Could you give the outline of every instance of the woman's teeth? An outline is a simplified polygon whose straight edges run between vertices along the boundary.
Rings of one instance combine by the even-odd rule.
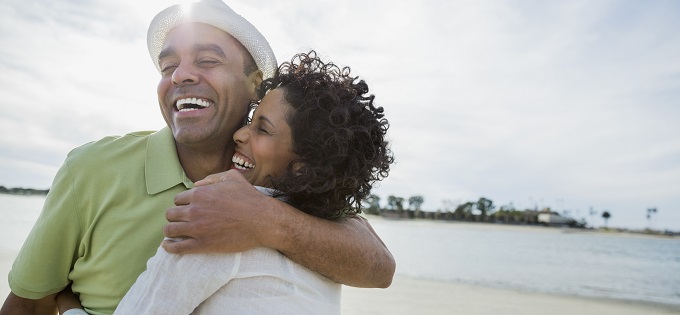
[[[254,165],[246,161],[242,158],[235,155],[232,157],[232,161],[237,169],[244,170],[252,169],[254,166]]]

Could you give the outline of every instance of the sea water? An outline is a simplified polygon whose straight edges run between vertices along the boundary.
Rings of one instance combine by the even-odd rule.
[[[0,249],[11,250],[9,251],[19,250],[25,239],[39,215],[45,200],[45,196],[24,196],[0,194]]]
[[[381,220],[370,221],[374,228],[384,241],[397,261],[397,274],[424,279],[459,282],[493,287],[535,292],[663,303],[680,306],[680,238],[670,238],[601,233],[542,227],[525,227],[433,221]]]
[[[680,306],[680,238],[647,237],[577,231],[566,229],[432,221],[390,220],[368,217],[374,228],[386,244],[396,259],[398,275],[431,280],[464,283],[534,292],[662,303]],[[0,249],[18,251],[40,212],[45,197],[0,195]]]

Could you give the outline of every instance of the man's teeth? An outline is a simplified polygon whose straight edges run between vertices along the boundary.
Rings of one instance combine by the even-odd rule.
[[[204,100],[197,98],[185,98],[177,101],[176,106],[176,108],[180,111],[186,111],[197,110],[197,109],[209,107],[209,106],[213,104],[209,101]]]
[[[235,156],[232,157],[232,161],[237,169],[244,170],[252,169],[254,166],[254,165],[235,155]]]

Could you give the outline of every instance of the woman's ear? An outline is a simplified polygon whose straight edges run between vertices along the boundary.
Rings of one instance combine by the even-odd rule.
[[[294,162],[293,163],[291,167],[292,173],[298,176],[301,175],[300,171],[303,167],[304,166],[304,162],[298,160]]]

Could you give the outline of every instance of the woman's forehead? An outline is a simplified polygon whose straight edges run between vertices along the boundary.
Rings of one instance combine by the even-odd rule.
[[[267,93],[259,103],[258,107],[264,106],[268,107],[281,107],[281,110],[286,110],[291,105],[286,101],[285,96],[283,88],[275,88]]]

